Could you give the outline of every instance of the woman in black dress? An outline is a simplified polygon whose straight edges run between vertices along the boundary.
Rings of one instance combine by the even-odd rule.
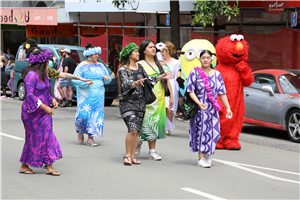
[[[121,66],[118,72],[118,81],[120,86],[119,103],[119,107],[121,115],[128,129],[128,132],[125,139],[126,152],[124,158],[124,165],[129,166],[133,164],[141,164],[141,162],[135,158],[135,152],[138,142],[138,136],[142,125],[146,107],[146,103],[144,95],[143,81],[147,79],[154,85],[163,78],[168,78],[169,74],[165,74],[155,77],[148,77],[142,66],[136,63],[139,59],[139,47],[135,43],[131,43],[124,47],[120,54],[121,62]]]

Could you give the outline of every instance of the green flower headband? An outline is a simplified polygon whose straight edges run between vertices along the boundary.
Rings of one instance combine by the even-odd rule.
[[[120,55],[121,61],[124,61],[127,56],[131,54],[131,52],[137,49],[139,49],[139,47],[134,43],[129,43],[128,45],[124,47],[122,51],[121,50]]]

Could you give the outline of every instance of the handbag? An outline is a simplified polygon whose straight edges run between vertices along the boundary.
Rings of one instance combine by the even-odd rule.
[[[165,89],[165,95],[166,97],[170,96],[170,92],[168,88],[168,87],[163,88]],[[158,76],[161,74],[157,72],[150,64],[151,63],[149,63],[145,60],[146,63],[155,71]]]
[[[192,100],[189,94],[190,93],[186,91],[184,95],[182,103],[179,107],[179,109],[182,113],[186,119],[190,119],[196,116],[197,113],[199,108],[197,104]],[[195,93],[197,97],[197,95],[196,90],[197,92],[197,78],[196,80],[195,89]],[[195,72],[196,74],[196,71]]]
[[[147,78],[144,82],[143,80],[144,87],[142,88],[144,88],[144,92],[146,103],[147,104],[152,104],[156,99],[156,97],[153,91],[152,90],[153,86]]]

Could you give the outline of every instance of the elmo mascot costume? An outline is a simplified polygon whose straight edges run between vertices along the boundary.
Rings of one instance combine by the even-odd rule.
[[[221,140],[217,143],[216,148],[221,149],[235,150],[239,150],[241,146],[239,142],[239,135],[242,129],[243,125],[243,120],[245,112],[244,100],[243,91],[243,87],[249,87],[254,80],[251,70],[248,64],[246,63],[248,59],[248,47],[247,43],[242,35],[233,34],[219,40],[216,46],[216,55],[218,62],[216,69],[222,74],[226,89],[228,101],[231,108],[233,114],[231,119],[226,119],[226,109],[219,97],[218,98],[218,102],[221,106],[221,110],[219,111],[220,119],[221,136]]]

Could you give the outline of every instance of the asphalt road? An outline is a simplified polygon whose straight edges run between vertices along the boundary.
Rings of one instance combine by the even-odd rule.
[[[143,164],[139,166],[124,167],[122,158],[125,151],[124,143],[126,132],[126,127],[120,116],[117,103],[105,108],[104,137],[94,139],[100,145],[96,147],[90,147],[77,141],[77,136],[74,125],[74,119],[76,107],[68,108],[59,108],[54,111],[53,121],[54,131],[63,151],[63,158],[54,163],[54,168],[62,173],[60,177],[45,176],[46,168],[34,168],[37,174],[31,175],[18,174],[20,163],[19,161],[24,142],[24,128],[21,119],[21,106],[22,102],[16,99],[0,100],[1,106],[1,176],[2,184],[1,191],[2,199],[299,199],[300,188],[299,151],[299,144],[290,142],[285,132],[271,129],[253,126],[245,126],[240,137],[242,149],[238,151],[217,150],[214,155],[212,168],[207,169],[196,167],[197,155],[189,152],[188,124],[175,120],[176,129],[167,138],[158,141],[156,150],[163,157],[162,161],[148,160],[148,145],[144,143],[139,158]]]

